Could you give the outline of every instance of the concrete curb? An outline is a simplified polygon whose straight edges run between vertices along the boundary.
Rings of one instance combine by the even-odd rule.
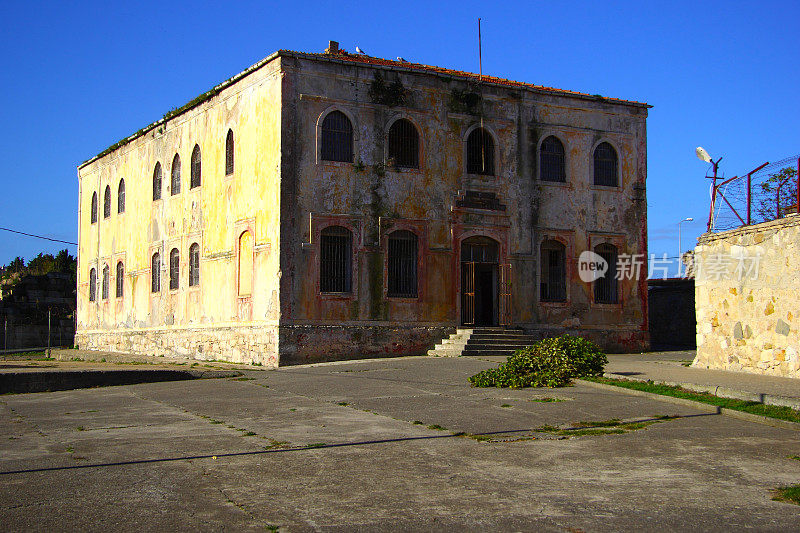
[[[781,406],[789,407],[796,410],[800,410],[800,398],[791,397],[761,393],[753,393],[724,387],[708,385],[703,385],[687,382],[679,382],[655,380],[650,380],[624,375],[607,372],[602,376],[609,379],[623,379],[631,381],[648,382],[658,385],[664,385],[678,387],[695,392],[706,393],[719,397],[761,403],[766,405]]]
[[[574,380],[579,383],[604,390],[613,391],[635,396],[639,396],[674,404],[691,407],[705,412],[725,415],[742,420],[790,430],[800,431],[800,423],[767,417],[754,414],[716,406],[698,401],[668,396],[611,385],[580,379]],[[668,384],[664,382],[652,382],[658,384]]]

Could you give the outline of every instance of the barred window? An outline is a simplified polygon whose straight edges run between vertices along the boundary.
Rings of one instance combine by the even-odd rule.
[[[388,153],[389,159],[395,166],[403,168],[419,168],[419,134],[413,123],[406,119],[399,119],[393,123],[389,130],[388,139]]]
[[[467,172],[473,174],[494,175],[494,143],[491,134],[483,128],[475,128],[469,135],[467,141]]]
[[[324,293],[349,293],[352,289],[351,276],[352,264],[352,233],[346,228],[339,226],[331,226],[322,230],[321,237],[320,272],[320,290]]]
[[[91,268],[89,275],[89,301],[92,302],[96,301],[97,276],[95,268]]]
[[[594,185],[609,186],[615,187],[618,186],[618,160],[616,150],[608,143],[604,142],[597,146],[594,152]]]
[[[123,264],[120,260],[116,266],[116,298],[123,298],[124,274],[124,268]]]
[[[179,155],[175,154],[172,164],[171,175],[171,195],[175,195],[180,193],[181,183],[181,171],[180,167],[181,163]]]
[[[566,291],[565,246],[560,242],[553,240],[546,240],[541,243],[540,250],[540,300],[543,301],[555,302],[566,301]]]
[[[120,179],[118,187],[118,206],[117,204],[118,213],[124,213],[125,209],[125,184],[124,179]]]
[[[98,220],[98,202],[97,193],[93,192],[91,203],[91,223],[96,223]]]
[[[109,218],[111,215],[111,193],[110,186],[107,185],[105,189],[104,198],[104,218]]]
[[[105,265],[103,269],[102,276],[102,299],[106,301],[109,297],[109,283],[110,270],[108,265]]]
[[[352,125],[348,117],[343,113],[339,111],[333,111],[326,116],[322,123],[321,140],[321,159],[330,161],[353,162],[353,130]]]
[[[159,253],[154,253],[151,259],[151,292],[155,293],[161,291],[160,282],[160,276],[161,264],[160,257]]]
[[[199,145],[195,145],[191,156],[190,189],[191,189],[201,186],[201,154],[200,150]]]
[[[169,286],[170,290],[175,290],[179,288],[180,264],[180,256],[179,252],[177,248],[173,248],[170,253],[170,271]]]
[[[233,174],[234,170],[234,138],[233,133],[230,128],[227,133],[226,139],[225,156],[225,176]]]
[[[548,136],[542,143],[540,149],[540,178],[542,181],[561,182],[566,182],[565,165],[565,151],[562,142],[557,138],[553,136]]]
[[[608,244],[602,244],[595,247],[594,251],[608,263],[608,269],[603,276],[594,282],[594,291],[595,303],[610,304],[614,304],[618,303],[618,283],[616,278],[617,272],[616,268],[617,264],[617,250],[615,246]]]
[[[157,162],[154,169],[153,176],[153,192],[152,197],[153,201],[161,199],[162,195],[162,171],[161,167],[160,162]]]
[[[197,243],[193,243],[190,247],[189,252],[189,286],[195,286],[199,285],[200,278],[199,265],[199,246]]]
[[[387,279],[388,283],[387,292],[389,297],[404,297],[413,298],[417,297],[417,257],[418,253],[417,236],[409,231],[402,230],[393,232],[388,239]]]

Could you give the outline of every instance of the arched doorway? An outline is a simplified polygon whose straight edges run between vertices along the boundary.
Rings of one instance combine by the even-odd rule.
[[[493,326],[498,324],[499,290],[499,243],[491,238],[482,236],[476,236],[465,239],[461,245],[461,321],[463,325],[484,326]]]

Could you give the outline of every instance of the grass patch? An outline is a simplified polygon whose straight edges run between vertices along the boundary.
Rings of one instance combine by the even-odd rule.
[[[773,492],[773,496],[772,500],[800,505],[800,485],[793,485],[776,488]]]
[[[79,426],[75,429],[77,429],[77,431],[85,431],[85,428],[83,426]]]
[[[534,431],[539,432],[550,433],[555,435],[571,437],[576,436],[593,436],[613,434],[622,434],[646,428],[648,426],[657,423],[678,418],[678,416],[663,416],[656,416],[650,419],[638,421],[626,422],[617,419],[613,419],[602,421],[582,421],[569,428],[562,428],[557,426],[545,425],[538,427]]]
[[[307,445],[306,448],[318,448],[325,447],[327,444],[324,442],[321,442],[317,443],[312,443]]]
[[[248,431],[244,433],[244,436],[256,436],[257,434],[255,432],[251,431]]]
[[[511,407],[511,405],[506,403],[505,403],[500,406],[503,408],[507,408]]]
[[[213,419],[209,419],[209,422],[212,424],[223,424],[223,422],[219,420]]]
[[[800,461],[800,455],[795,455],[788,457],[791,459]]]
[[[424,423],[418,420],[414,420],[413,423],[415,425],[424,425]]]
[[[437,424],[433,424],[427,426],[428,429],[435,430],[446,431],[446,428],[443,427]]]
[[[551,397],[542,397],[540,398],[534,398],[528,399],[528,401],[535,402],[547,403],[556,402],[561,402],[565,401],[564,399]]]
[[[290,442],[286,441],[280,441],[272,438],[268,438],[269,444],[268,446],[265,446],[265,449],[269,449],[282,448],[288,447],[291,445]]]
[[[661,385],[649,381],[645,382],[597,377],[585,377],[590,381],[667,396],[691,400],[729,409],[736,410],[762,416],[800,423],[800,411],[795,410],[788,407],[767,405],[756,402],[719,397],[706,393],[695,392],[675,386]]]
[[[231,378],[231,380],[236,381],[247,381],[254,380],[257,378],[249,377],[239,377],[235,378]],[[208,365],[203,365],[206,366],[210,366]]]
[[[343,406],[347,406],[349,405],[348,402],[341,401],[343,402],[338,402],[338,404],[336,405]]]

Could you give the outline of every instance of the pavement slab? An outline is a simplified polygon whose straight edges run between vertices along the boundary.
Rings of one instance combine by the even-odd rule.
[[[715,530],[746,529],[781,531],[800,530],[800,506],[771,501],[772,488],[800,482],[799,432],[756,424],[669,403],[580,385],[558,389],[475,389],[468,385],[466,377],[497,363],[477,358],[403,358],[282,368],[274,371],[244,371],[243,377],[144,384],[57,392],[0,396],[0,523],[4,530],[79,529],[89,531],[157,529],[323,531],[508,531]],[[626,433],[568,437],[537,429],[544,425],[576,428],[581,421],[643,420],[666,415],[679,416]],[[480,441],[461,434],[493,433],[491,441]],[[533,401],[544,398],[561,399],[555,402]]]

